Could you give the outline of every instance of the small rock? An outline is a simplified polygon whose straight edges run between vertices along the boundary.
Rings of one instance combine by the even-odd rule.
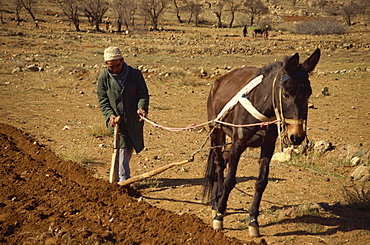
[[[331,150],[332,148],[332,143],[328,141],[324,140],[320,140],[320,141],[315,142],[314,146],[314,150],[316,153],[323,154],[326,152]]]
[[[12,73],[21,72],[22,72],[22,68],[20,67],[16,67],[12,72]]]
[[[142,196],[138,198],[137,201],[139,202],[143,202],[144,200],[144,198]]]
[[[291,154],[288,152],[278,152],[274,154],[272,158],[272,160],[275,160],[281,162],[287,162],[291,160]]]
[[[41,71],[41,68],[39,67],[35,64],[27,66],[26,70],[27,69],[29,71],[35,71],[33,72]]]
[[[370,167],[368,166],[362,165],[358,167],[351,173],[351,177],[355,180],[364,181],[362,182],[370,181]]]
[[[356,166],[361,162],[361,158],[357,157],[353,157],[350,162],[352,166]]]
[[[316,97],[327,96],[331,95],[330,94],[329,92],[329,88],[328,87],[324,87],[322,90]]]
[[[202,77],[206,77],[207,75],[207,73],[203,67],[202,69],[201,67],[199,76]]]

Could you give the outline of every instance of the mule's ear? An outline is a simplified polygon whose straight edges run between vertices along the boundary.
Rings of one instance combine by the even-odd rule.
[[[316,49],[312,55],[302,64],[303,69],[307,72],[312,72],[310,71],[314,70],[314,69],[318,62],[320,58],[321,53],[320,49]]]
[[[284,67],[286,71],[288,74],[292,72],[298,67],[299,63],[299,54],[297,53],[295,54],[287,60]]]

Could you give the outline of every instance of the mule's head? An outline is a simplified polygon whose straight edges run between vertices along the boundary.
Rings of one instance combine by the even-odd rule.
[[[287,135],[290,142],[294,145],[300,145],[306,136],[306,123],[308,111],[308,100],[312,92],[308,75],[316,66],[320,58],[320,50],[316,48],[316,51],[306,60],[301,65],[299,62],[299,57],[298,53],[289,58],[285,61],[282,69],[281,88],[279,92],[280,99],[276,105],[282,109],[281,113],[284,121],[287,126]]]

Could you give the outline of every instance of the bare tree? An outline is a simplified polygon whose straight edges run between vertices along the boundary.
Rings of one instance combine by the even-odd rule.
[[[324,9],[325,6],[329,4],[327,0],[318,0],[316,4],[319,8]]]
[[[298,0],[291,0],[291,3],[293,7],[297,4]]]
[[[37,0],[20,0],[20,2],[22,5],[27,11],[30,15],[36,26],[37,29],[39,27],[38,24],[37,20],[33,12],[33,8],[37,5]]]
[[[158,30],[159,18],[161,14],[162,14],[166,7],[168,2],[168,0],[141,0],[138,6],[138,7],[145,17],[148,18],[151,23],[154,30]]]
[[[190,23],[193,16],[195,17],[195,26],[198,26],[199,22],[199,16],[200,14],[203,10],[203,5],[201,4],[195,3],[194,1],[190,1],[187,6],[187,9],[189,13],[189,18],[187,22],[188,24]]]
[[[15,20],[17,23],[17,25],[20,25],[21,20],[20,16],[22,8],[23,10],[23,5],[21,1],[22,0],[13,0],[13,2],[12,2],[15,15]]]
[[[221,28],[223,26],[222,23],[222,17],[223,9],[225,4],[223,0],[219,0],[211,5],[211,8],[213,12],[216,16],[218,21],[217,24],[217,28]]]
[[[341,9],[340,14],[344,19],[347,25],[352,25],[352,19],[361,12],[361,6],[355,3],[351,3],[344,5]]]
[[[72,21],[75,27],[75,29],[77,32],[81,30],[80,29],[79,13],[81,9],[81,1],[79,0],[62,0],[61,2],[60,0],[60,5],[64,14]]]
[[[135,0],[114,0],[113,3],[115,7],[114,9],[117,15],[117,31],[120,32],[122,31],[122,25],[126,26],[126,30],[129,29],[129,25],[130,26],[134,27],[134,17],[136,12],[137,6],[137,4]]]
[[[247,12],[250,16],[250,24],[252,27],[256,19],[258,19],[263,15],[268,13],[268,7],[267,7],[263,4],[261,0],[247,0],[244,4],[244,5],[246,8],[246,14]]]
[[[3,13],[7,11],[6,10],[7,5],[2,1],[0,1],[0,22],[1,24],[5,24]]]
[[[104,0],[86,0],[88,1],[84,1],[83,10],[90,20],[90,24],[91,22],[95,27],[95,31],[100,31],[100,29],[99,25],[102,21],[102,19],[104,15],[108,9],[108,4],[109,3]]]
[[[234,20],[235,20],[235,14],[237,10],[241,7],[244,1],[245,0],[225,0],[225,4],[227,5],[227,8],[230,12],[231,18],[229,24],[229,28],[232,28]]]
[[[176,12],[176,16],[178,20],[179,23],[183,23],[185,22],[181,19],[180,12],[184,10],[185,9],[186,9],[188,3],[187,2],[189,1],[185,0],[173,0],[173,1],[175,8]]]

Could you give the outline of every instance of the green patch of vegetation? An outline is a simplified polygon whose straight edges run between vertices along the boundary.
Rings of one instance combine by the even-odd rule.
[[[245,224],[239,223],[237,227],[238,230],[248,230],[248,226]]]

